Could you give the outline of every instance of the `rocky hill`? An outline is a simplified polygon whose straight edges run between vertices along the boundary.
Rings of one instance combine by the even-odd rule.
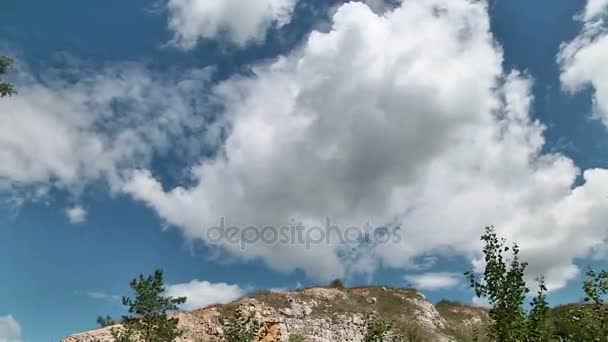
[[[390,321],[407,341],[471,341],[475,331],[482,331],[488,320],[487,312],[482,309],[446,301],[433,305],[424,296],[413,289],[401,289],[386,287],[364,287],[347,289],[333,288],[312,288],[291,292],[260,292],[229,304],[213,306],[189,312],[182,312],[175,314],[184,333],[179,342],[207,342],[224,341],[224,321],[238,312],[252,317],[262,325],[260,342],[287,341],[291,335],[298,335],[311,342],[364,341],[369,323],[379,319]],[[65,338],[61,342],[111,342],[110,327],[78,334]]]

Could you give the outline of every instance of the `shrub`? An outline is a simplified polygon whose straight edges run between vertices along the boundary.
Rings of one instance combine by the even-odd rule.
[[[403,339],[390,321],[379,319],[374,319],[368,324],[368,328],[365,340],[365,342],[400,342],[404,341]]]
[[[334,279],[328,286],[330,288],[343,289],[346,287],[341,279]]]
[[[303,336],[298,334],[291,334],[289,337],[288,342],[304,342],[305,340]]]
[[[232,317],[228,318],[224,323],[225,338],[227,342],[252,342],[260,335],[264,326],[261,322],[257,321],[251,314],[239,308]]]

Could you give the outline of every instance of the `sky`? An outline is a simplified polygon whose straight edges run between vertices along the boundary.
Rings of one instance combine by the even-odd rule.
[[[324,284],[341,277],[349,285],[385,284],[398,287],[415,286],[432,301],[448,298],[478,304],[462,275],[467,269],[482,270],[480,234],[491,224],[500,235],[521,245],[522,257],[529,262],[528,277],[546,276],[552,305],[579,300],[585,267],[606,267],[608,229],[608,82],[608,0],[370,0],[358,2],[307,0],[142,0],[101,2],[5,0],[0,3],[0,55],[12,56],[17,62],[6,77],[19,92],[0,101],[0,342],[51,341],[95,327],[96,316],[124,314],[119,298],[129,293],[128,281],[137,275],[164,268],[168,295],[189,297],[185,310],[230,301],[260,289],[284,290]]]

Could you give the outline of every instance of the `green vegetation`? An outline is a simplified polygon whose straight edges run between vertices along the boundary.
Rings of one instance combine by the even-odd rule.
[[[261,335],[264,325],[253,317],[250,313],[238,308],[234,315],[226,320],[224,323],[224,334],[226,342],[251,342]]]
[[[477,297],[485,299],[489,302],[491,308],[489,313],[492,320],[487,330],[488,338],[493,341],[509,342],[524,341],[527,333],[526,314],[523,303],[529,290],[526,286],[524,279],[524,272],[527,264],[519,260],[519,248],[516,243],[511,247],[507,247],[505,239],[499,239],[494,231],[493,227],[488,227],[485,234],[481,238],[485,245],[483,251],[485,258],[486,265],[481,282],[477,278],[474,272],[469,272],[465,274],[469,279],[471,286],[475,291]],[[512,258],[509,262],[505,256],[511,250]]]
[[[365,341],[368,342],[384,342],[389,341],[400,342],[404,340],[400,335],[397,329],[393,326],[392,322],[386,320],[380,319],[374,319],[369,323]]]
[[[568,342],[593,341],[608,341],[608,307],[605,302],[608,294],[608,272],[589,269],[583,287],[585,295],[583,303],[566,305],[550,309],[546,296],[547,289],[543,278],[538,279],[538,291],[530,304],[530,309],[526,310],[523,304],[529,290],[524,280],[525,270],[528,264],[519,260],[519,248],[516,243],[511,247],[506,246],[505,240],[497,237],[493,227],[488,227],[481,239],[485,242],[484,251],[486,266],[480,280],[473,272],[465,273],[477,296],[486,300],[491,307],[489,311],[491,322],[487,329],[487,337],[490,341],[503,342],[549,342],[553,341]]]
[[[585,297],[582,303],[559,306],[550,311],[550,318],[554,331],[554,336],[555,340],[572,342],[577,341],[608,341],[608,308],[605,303],[608,290],[608,272],[604,271],[597,272],[591,269],[587,271],[587,279],[583,285]]]
[[[546,298],[546,293],[547,289],[545,283],[544,278],[537,279],[538,285],[538,292],[530,304],[531,305],[531,309],[527,318],[527,325],[528,341],[533,342],[549,342],[552,334],[552,328],[551,323],[548,317],[549,307]]]
[[[185,303],[186,297],[175,298],[163,296],[165,290],[163,280],[163,271],[159,269],[155,271],[153,275],[145,277],[141,275],[137,278],[131,281],[130,286],[135,293],[135,298],[122,297],[122,304],[127,307],[129,315],[123,316],[121,328],[112,329],[112,335],[116,342],[171,342],[181,335],[177,326],[178,320],[174,318],[168,318],[167,312],[178,310],[178,305]]]
[[[498,237],[493,227],[487,227],[481,239],[484,243],[483,251],[485,262],[483,273],[477,274],[471,271],[465,273],[476,295],[490,304],[489,310],[471,307],[456,302],[444,301],[437,303],[436,308],[447,322],[444,333],[461,342],[485,341],[504,342],[577,342],[585,341],[608,342],[608,272],[589,269],[583,287],[585,295],[583,302],[550,308],[547,299],[547,288],[543,276],[537,279],[538,290],[527,307],[525,302],[530,292],[525,280],[525,273],[528,264],[520,259],[520,247],[515,243],[508,246],[505,239]],[[434,338],[418,330],[406,320],[399,319],[394,322],[385,318],[398,317],[402,318],[417,314],[403,305],[405,300],[418,298],[418,294],[413,290],[376,287],[346,289],[341,280],[336,279],[328,287],[342,289],[348,296],[332,298],[332,305],[312,315],[321,314],[327,315],[342,312],[352,312],[365,308],[369,318],[365,342],[405,342],[430,341]],[[163,270],[156,270],[154,274],[147,277],[141,275],[129,283],[135,294],[135,299],[123,297],[122,303],[128,308],[128,314],[119,323],[109,316],[97,318],[98,324],[104,327],[120,323],[120,327],[112,328],[112,335],[117,342],[173,342],[180,336],[177,319],[168,317],[167,313],[178,309],[178,305],[185,302],[186,298],[164,297]],[[223,321],[224,337],[226,342],[252,342],[263,336],[266,326],[255,318],[252,313],[242,308],[233,308],[233,314]],[[286,306],[288,300],[287,296],[260,291],[257,295],[266,303],[271,303],[278,307]],[[290,334],[288,342],[304,342],[305,338],[298,334]],[[306,290],[301,290],[299,295],[307,297]],[[462,323],[476,321],[480,323]]]
[[[342,280],[340,279],[334,279],[328,286],[329,288],[344,289],[346,288]]]
[[[14,87],[11,83],[3,82],[2,78],[14,64],[14,60],[10,58],[4,56],[0,56],[0,97],[10,96],[15,93]]]
[[[298,334],[291,334],[289,337],[288,342],[304,342],[305,340],[303,336]]]

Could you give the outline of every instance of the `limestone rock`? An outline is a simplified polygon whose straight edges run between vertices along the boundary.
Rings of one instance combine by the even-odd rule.
[[[215,342],[224,341],[224,320],[234,314],[237,310],[255,318],[262,326],[257,342],[286,342],[293,333],[299,335],[311,342],[364,342],[370,321],[379,318],[392,321],[402,335],[407,336],[414,334],[424,340],[435,341],[456,341],[448,332],[457,331],[461,333],[471,332],[483,327],[489,320],[487,313],[481,309],[459,304],[451,304],[441,303],[439,311],[420,294],[411,289],[400,289],[385,287],[367,287],[350,289],[312,288],[291,292],[278,293],[261,292],[229,304],[200,309],[190,312],[181,312],[174,315],[179,321],[179,327],[185,333],[177,342]],[[68,337],[60,342],[111,342],[110,327],[78,334]]]

